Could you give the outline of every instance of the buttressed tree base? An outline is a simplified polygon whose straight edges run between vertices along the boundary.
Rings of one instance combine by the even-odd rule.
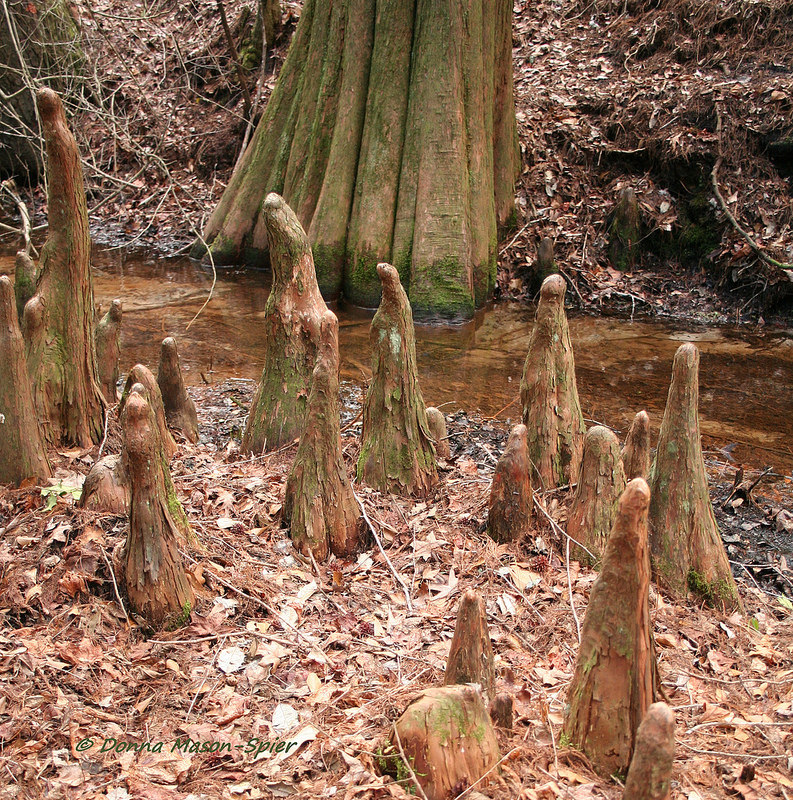
[[[301,436],[305,420],[309,387],[319,344],[321,318],[327,309],[317,286],[311,247],[304,231],[293,211],[279,195],[270,193],[263,204],[259,222],[266,230],[273,276],[272,288],[265,307],[264,334],[266,344],[265,361],[259,385],[254,396],[242,442],[242,451],[256,454],[277,449]]]
[[[698,416],[698,380],[699,352],[695,345],[689,343],[679,346],[674,358],[671,382],[654,461],[649,479],[652,495],[650,510],[651,545],[654,577],[660,586],[679,597],[684,597],[688,592],[712,605],[730,610],[741,607],[740,600],[709,497],[707,476],[701,446]]]
[[[530,477],[530,468],[527,443],[527,427],[521,424],[512,429],[506,447],[495,468],[491,487],[488,518],[488,533],[496,541],[500,543],[519,540],[530,530],[533,507],[533,495]]]
[[[414,495],[424,496],[437,483],[437,475],[433,439],[428,427],[426,409],[419,385],[415,353],[415,338],[411,308],[396,269],[392,265],[381,264],[377,267],[383,286],[381,302],[370,326],[370,342],[372,350],[372,378],[364,404],[361,450],[357,469],[358,479],[379,490],[405,496]]]
[[[574,357],[564,305],[566,285],[562,275],[551,275],[543,282],[534,326],[531,333],[521,384],[522,421],[526,425],[529,457],[532,464],[532,483],[542,489],[548,489],[576,482],[581,459],[585,426],[576,386]]]

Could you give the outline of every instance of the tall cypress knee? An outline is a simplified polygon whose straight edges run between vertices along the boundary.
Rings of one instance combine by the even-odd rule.
[[[127,399],[132,388],[136,384],[140,384],[146,389],[146,398],[152,408],[158,427],[159,434],[166,460],[170,461],[178,449],[176,443],[168,429],[166,420],[162,395],[158,384],[152,372],[142,364],[137,364],[131,369],[124,386],[119,406],[119,413],[122,413]]]
[[[480,595],[472,589],[468,589],[461,598],[453,637],[450,649],[444,681],[445,685],[472,683],[480,684],[484,693],[491,701],[495,696],[495,671],[493,650],[488,628],[485,605]]]
[[[111,405],[117,403],[117,385],[120,375],[119,371],[120,341],[122,314],[122,302],[118,299],[114,299],[110,308],[97,325],[95,333],[98,375],[100,386],[107,402]]]
[[[654,577],[663,588],[679,596],[685,596],[688,591],[713,605],[733,609],[740,607],[740,600],[709,497],[707,477],[701,447],[698,414],[698,380],[699,352],[695,345],[689,343],[679,346],[674,358],[671,383],[658,441],[656,456],[650,472],[649,483],[653,494],[650,510],[651,539]]]
[[[564,731],[569,741],[588,756],[596,772],[603,777],[627,770],[633,751],[636,732],[647,709],[653,701],[658,677],[649,610],[650,567],[648,546],[647,515],[650,502],[650,491],[645,481],[638,477],[628,484],[619,501],[617,516],[606,548],[600,573],[593,586],[581,633],[581,641],[574,674],[568,692],[568,709],[564,724]]]
[[[571,552],[574,557],[583,562],[594,566],[599,560],[604,550],[614,521],[618,499],[624,490],[626,483],[617,437],[611,430],[603,426],[595,426],[586,432],[581,467],[578,482],[568,515],[567,533],[575,543]]]
[[[646,479],[649,475],[650,465],[650,430],[649,417],[646,411],[642,410],[636,414],[627,435],[625,445],[621,454],[623,465],[627,479],[631,480],[636,477],[642,477]]]
[[[625,271],[631,269],[635,262],[639,242],[641,238],[641,222],[639,206],[634,190],[627,186],[620,192],[609,228],[609,254],[612,265],[616,270]]]
[[[634,751],[626,781],[622,800],[669,800],[675,744],[675,725],[674,712],[666,703],[658,702],[649,707],[638,729]]]
[[[574,358],[564,306],[566,287],[564,279],[561,275],[551,275],[543,282],[534,326],[530,335],[528,352],[521,382],[521,401],[523,422],[528,430],[528,449],[532,467],[532,478],[537,477],[541,488],[548,489],[577,481],[581,457],[585,427],[576,387]]]
[[[332,311],[326,311],[322,318],[319,351],[312,375],[305,426],[292,467],[287,480],[283,516],[290,525],[290,533],[295,546],[305,554],[311,553],[319,560],[326,558],[329,551],[340,557],[349,557],[360,546],[362,519],[343,461],[340,431],[338,321]]]
[[[266,228],[273,274],[273,285],[266,304],[264,317],[265,363],[260,382],[254,396],[242,442],[242,451],[256,453],[276,449],[300,436],[305,422],[309,386],[318,348],[322,315],[327,309],[318,289],[311,247],[307,237],[294,212],[279,195],[272,193],[266,197],[261,213]]]
[[[530,477],[530,468],[527,445],[527,427],[521,424],[514,427],[511,432],[505,449],[495,468],[489,502],[488,533],[497,542],[519,541],[530,529],[533,506],[533,495]]]
[[[51,89],[40,89],[37,93],[37,103],[47,149],[48,237],[42,250],[36,293],[24,308],[23,329],[27,347],[27,363],[38,413],[44,424],[46,438],[53,443],[72,443],[85,447],[101,440],[104,427],[104,402],[98,382],[94,341],[93,294],[90,266],[90,236],[81,162],[75,139],[69,129],[61,101]]]
[[[437,481],[435,453],[427,422],[426,408],[419,385],[415,353],[415,339],[411,309],[397,271],[392,265],[380,264],[377,268],[382,284],[382,300],[370,326],[370,342],[372,349],[372,378],[364,404],[362,442],[357,471],[359,477],[378,490],[404,495],[425,495]]]
[[[162,341],[157,379],[162,396],[165,413],[168,424],[173,428],[180,431],[191,442],[196,443],[199,437],[197,413],[194,403],[187,393],[183,379],[175,340],[171,336]]]
[[[125,547],[125,579],[127,594],[132,608],[155,627],[185,619],[194,605],[194,597],[177,548],[179,530],[173,517],[169,493],[170,477],[167,466],[161,457],[162,446],[155,416],[145,396],[145,389],[137,383],[130,391],[122,413],[123,448],[128,469],[131,489],[128,538]]]
[[[51,473],[42,435],[36,414],[30,382],[25,361],[24,345],[18,322],[14,290],[8,277],[4,275],[0,277],[0,483],[11,483],[17,485],[24,479],[33,477],[42,478],[49,477]]]

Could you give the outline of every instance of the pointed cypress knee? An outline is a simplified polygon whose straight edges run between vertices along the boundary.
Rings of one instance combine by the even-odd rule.
[[[650,510],[651,545],[654,577],[660,586],[679,597],[685,596],[688,592],[714,606],[732,610],[742,606],[714,515],[708,491],[708,483],[701,447],[698,417],[698,381],[699,351],[692,343],[679,346],[674,358],[671,382],[654,461],[649,478],[652,495]]]
[[[139,383],[131,388],[122,413],[122,423],[124,457],[129,470],[131,491],[129,521],[129,532],[124,551],[124,569],[127,594],[132,608],[155,627],[185,622],[194,604],[194,596],[185,572],[177,546],[180,531],[172,512],[172,486],[167,465],[162,458],[162,444],[159,440],[159,428],[153,411],[146,398],[146,390]]]
[[[121,326],[122,318],[122,302],[118,299],[114,299],[108,311],[97,324],[95,334],[98,378],[102,392],[108,404],[112,405],[117,402],[117,384],[120,376],[119,367]]]
[[[548,237],[544,237],[541,241],[538,250],[538,254],[534,266],[530,287],[533,294],[538,291],[546,278],[553,274],[559,273],[554,256],[553,241]]]
[[[332,311],[326,311],[322,318],[319,351],[312,376],[305,427],[287,480],[283,516],[290,526],[290,531],[294,546],[306,555],[310,553],[318,560],[326,559],[329,551],[340,557],[349,557],[359,548],[362,531],[362,519],[343,460],[340,430],[338,320]]]
[[[576,387],[574,358],[564,306],[566,288],[564,278],[559,275],[552,275],[543,282],[534,327],[530,335],[528,352],[521,382],[522,421],[527,426],[529,457],[532,463],[532,482],[537,475],[541,489],[548,489],[577,481],[580,464],[585,426]]]
[[[18,486],[25,478],[45,478],[51,475],[42,433],[37,418],[30,381],[25,360],[24,344],[19,327],[14,292],[9,278],[3,274],[0,278],[0,483],[11,483]]]
[[[183,379],[175,340],[171,336],[162,341],[157,378],[157,382],[161,391],[166,419],[169,425],[180,432],[192,443],[198,442],[199,436],[197,415],[195,405],[187,393]]]
[[[269,193],[264,203],[260,217],[266,229],[273,275],[273,285],[265,307],[264,325],[265,363],[259,385],[254,396],[242,442],[242,452],[259,453],[276,449],[300,437],[305,420],[309,387],[319,342],[321,317],[327,309],[318,287],[311,245],[295,213],[279,194]]]
[[[670,796],[670,787],[675,745],[675,726],[674,713],[665,702],[657,702],[649,707],[638,729],[633,756],[625,784],[622,800],[668,800]]]
[[[605,550],[601,571],[593,586],[581,633],[581,642],[572,681],[568,693],[568,709],[564,724],[564,732],[569,741],[588,756],[596,772],[603,777],[627,770],[634,747],[636,732],[646,711],[654,700],[657,669],[649,612],[649,593],[650,571],[647,526],[650,491],[644,479],[638,478],[630,482],[620,498],[615,522]]]
[[[480,595],[472,589],[468,589],[461,598],[444,680],[445,685],[472,683],[480,684],[484,693],[490,699],[495,698],[495,671],[493,650],[488,628],[485,605]]]
[[[630,186],[621,190],[609,229],[609,253],[612,266],[616,269],[622,271],[630,270],[633,266],[635,261],[641,236],[641,223],[639,205],[634,191]]]
[[[595,426],[586,432],[581,467],[578,482],[568,515],[567,533],[576,544],[572,545],[571,555],[583,563],[593,566],[600,561],[612,528],[616,513],[618,499],[625,489],[626,481],[621,459],[618,439],[611,430],[603,426]]]
[[[413,318],[407,296],[400,282],[397,270],[389,264],[379,264],[377,269],[382,285],[382,300],[370,326],[370,342],[372,349],[372,378],[364,404],[362,443],[357,471],[358,479],[381,491],[407,496],[412,495],[425,496],[438,480],[432,436],[428,427],[426,409],[419,385],[416,363]]]
[[[434,407],[427,407],[426,411],[428,427],[432,438],[435,445],[437,457],[447,460],[451,457],[450,448],[447,436],[447,429],[445,417],[440,410]]]
[[[527,427],[521,424],[512,429],[505,449],[495,468],[491,488],[488,519],[488,533],[496,542],[519,541],[530,529],[533,506],[533,495],[530,477],[530,468],[527,445]]]
[[[15,262],[14,295],[15,293],[16,306],[19,324],[22,325],[24,308],[29,299],[35,294],[36,274],[36,268],[34,263],[28,254],[25,250],[21,250],[16,253]]]
[[[129,393],[135,384],[140,384],[146,389],[146,398],[150,405],[155,416],[161,441],[167,462],[174,456],[178,448],[167,426],[162,395],[158,384],[152,372],[142,364],[137,364],[132,368],[126,380],[119,405],[119,413],[122,413]]]
[[[648,478],[650,469],[650,430],[649,417],[646,411],[643,410],[637,413],[629,429],[621,456],[624,469],[627,480],[631,480],[636,477]]]

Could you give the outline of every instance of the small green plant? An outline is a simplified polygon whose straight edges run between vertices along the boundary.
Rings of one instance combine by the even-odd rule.
[[[564,730],[560,732],[559,741],[559,746],[567,748],[572,746],[572,742],[568,734]]]
[[[183,607],[181,612],[177,615],[172,615],[167,621],[164,628],[169,631],[177,630],[187,624],[192,610],[191,604],[187,601]]]
[[[46,498],[45,506],[47,510],[54,508],[57,502],[60,497],[71,498],[76,501],[81,497],[83,487],[66,485],[61,482],[52,486],[42,487],[41,492],[42,497]]]
[[[416,789],[411,771],[403,759],[394,749],[389,743],[385,748],[381,745],[376,751],[376,761],[377,767],[380,773],[392,776],[396,782],[403,786],[409,794],[416,794]],[[413,774],[420,778],[426,775],[417,772],[413,762]],[[412,757],[410,761],[414,761]]]

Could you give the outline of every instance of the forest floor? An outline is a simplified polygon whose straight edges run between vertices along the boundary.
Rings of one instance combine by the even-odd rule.
[[[789,321],[793,252],[793,207],[790,192],[793,91],[793,39],[790,0],[726,0],[720,3],[698,0],[568,3],[557,0],[516,0],[513,31],[515,90],[523,169],[518,185],[518,225],[504,235],[499,256],[498,297],[531,299],[536,291],[531,275],[541,237],[553,239],[557,261],[570,281],[570,301],[590,311],[676,317],[706,322]],[[143,245],[161,253],[177,253],[195,237],[222,193],[246,135],[242,96],[213,0],[134,2],[123,0],[75,1],[92,70],[71,108],[85,161],[94,238],[102,244]],[[642,236],[635,268],[626,274],[614,270],[608,258],[608,222],[620,188],[635,188],[642,216]],[[284,28],[270,57],[270,72],[252,71],[248,78],[257,118],[267,101],[300,13],[301,2],[284,2]],[[710,183],[719,157],[718,186],[729,211],[761,251],[783,265],[778,267],[761,258],[727,220]],[[236,46],[246,48],[244,15],[250,4],[228,4]],[[44,221],[44,196],[35,191],[28,199],[37,221]]]
[[[0,730],[3,797],[144,799],[321,797],[358,798],[408,797],[413,788],[378,774],[378,756],[393,722],[419,690],[442,683],[459,597],[470,586],[485,597],[500,689],[515,697],[515,728],[498,732],[503,761],[497,776],[467,797],[492,800],[618,799],[619,784],[597,778],[581,753],[558,744],[567,692],[577,654],[577,633],[596,573],[566,559],[564,542],[538,509],[530,535],[522,542],[498,546],[484,533],[492,469],[506,442],[506,426],[459,412],[447,417],[452,456],[441,468],[441,483],[431,496],[421,501],[394,498],[358,485],[356,490],[408,596],[371,536],[357,559],[314,564],[295,554],[279,514],[293,447],[263,457],[241,458],[236,443],[251,395],[251,383],[231,380],[214,387],[191,388],[203,430],[199,445],[182,444],[171,466],[175,485],[197,538],[179,546],[198,602],[186,627],[152,635],[128,616],[117,595],[111,554],[126,539],[127,519],[80,511],[73,500],[97,451],[59,451],[56,486],[0,490]],[[672,798],[793,798],[793,540],[789,483],[762,479],[751,495],[733,492],[735,468],[707,453],[713,499],[746,611],[730,615],[674,600],[651,588],[651,605],[661,680],[678,722]],[[360,430],[354,399],[343,411],[343,446],[348,465],[355,464]],[[537,501],[563,527],[569,498],[564,491],[537,494]],[[261,742],[297,742],[288,754],[257,753]],[[110,424],[105,452],[118,446],[117,422]],[[209,748],[230,744],[229,752],[195,752],[196,742]]]

